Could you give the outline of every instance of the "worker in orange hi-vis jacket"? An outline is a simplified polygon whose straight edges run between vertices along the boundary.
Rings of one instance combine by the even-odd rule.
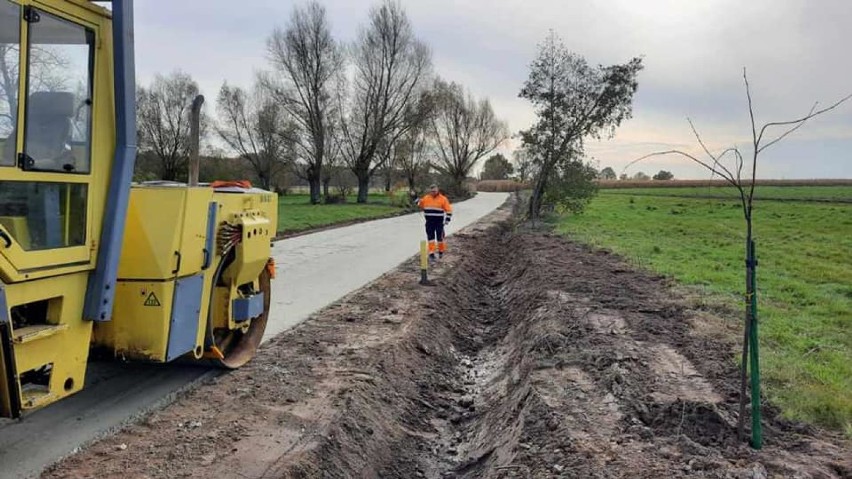
[[[426,222],[425,225],[429,251],[429,259],[434,261],[436,259],[435,254],[437,249],[438,258],[441,258],[446,251],[446,247],[444,226],[449,223],[452,217],[452,207],[447,197],[441,194],[436,184],[432,184],[428,193],[417,201],[418,206],[420,207],[424,214]]]

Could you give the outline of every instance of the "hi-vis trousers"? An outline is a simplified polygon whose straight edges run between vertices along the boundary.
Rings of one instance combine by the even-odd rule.
[[[446,250],[444,226],[444,217],[426,217],[426,231],[428,243],[429,253],[434,255],[437,245],[437,250],[443,254]]]

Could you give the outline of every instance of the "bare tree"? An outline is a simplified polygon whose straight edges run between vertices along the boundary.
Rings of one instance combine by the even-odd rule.
[[[0,44],[0,143],[0,164],[7,165],[15,164],[15,140],[14,136],[17,126],[17,109],[18,83],[19,79],[18,70],[19,46],[15,44]]]
[[[190,142],[190,113],[192,101],[199,93],[198,85],[188,74],[177,71],[167,76],[157,75],[149,88],[139,87],[137,91],[137,126],[138,142],[140,151],[150,151],[158,158],[159,176],[162,180],[175,181],[186,176]],[[207,121],[202,114],[202,135]]]
[[[17,44],[0,44],[0,103],[0,126],[6,124],[13,125],[17,111],[18,79],[18,68],[19,48]],[[11,132],[11,126],[7,129]]]
[[[430,124],[435,107],[434,97],[431,90],[427,89],[422,92],[416,107],[409,110],[409,117],[406,121],[406,128],[396,141],[393,154],[395,165],[407,182],[410,191],[414,191],[418,180],[428,174],[431,168],[428,159],[432,142],[429,132]]]
[[[495,150],[509,137],[507,124],[497,119],[488,100],[484,99],[478,101],[469,93],[465,93],[461,85],[436,79],[434,83],[433,92],[435,99],[435,110],[431,122],[431,129],[438,160],[434,165],[437,170],[451,177],[454,183],[453,187],[461,189],[465,180],[477,161]]]
[[[330,194],[330,185],[335,173],[336,169],[339,168],[340,158],[328,155],[322,169],[321,175],[322,193],[323,197],[327,200]],[[297,174],[300,178],[305,179],[303,171],[297,170]]]
[[[416,190],[417,182],[418,179],[428,173],[430,166],[427,156],[428,154],[429,140],[426,126],[422,125],[411,129],[401,138],[396,149],[397,159],[397,163],[408,184],[409,190]]]
[[[329,189],[332,181],[340,178],[339,170],[345,167],[341,152],[341,143],[340,130],[338,126],[337,119],[329,119],[332,125],[328,132],[328,146],[326,154],[326,159],[322,169],[321,176],[323,195],[327,200],[330,195]],[[345,190],[339,192],[344,196],[349,193]],[[305,174],[300,177],[305,178]]]
[[[398,168],[399,160],[399,140],[391,142],[385,141],[379,149],[379,155],[382,173],[381,174],[385,192],[390,192],[392,185],[395,170]]]
[[[0,43],[0,141],[7,143],[0,145],[0,163],[8,165],[14,162],[15,139],[13,135],[23,125],[17,125],[20,47],[15,37],[15,43]],[[69,63],[60,50],[47,45],[31,44],[28,54],[29,71],[28,86],[29,91],[57,91],[69,89],[69,83],[71,79],[67,77],[67,68]],[[89,95],[79,94],[79,98],[85,98]]]
[[[342,124],[344,159],[358,179],[358,203],[366,202],[370,179],[382,163],[381,148],[390,146],[410,128],[411,110],[416,108],[423,84],[431,68],[431,55],[426,45],[416,38],[407,16],[398,1],[386,0],[379,6],[371,9],[367,26],[360,31],[358,41],[352,46],[352,58],[354,65],[354,75],[352,85],[352,94],[345,109],[345,118]]]
[[[341,84],[339,80],[344,64],[344,58],[341,46],[333,39],[325,8],[315,1],[311,1],[303,7],[295,7],[291,15],[290,22],[285,29],[276,29],[268,41],[271,61],[277,76],[265,76],[266,83],[277,99],[299,125],[299,133],[296,142],[301,160],[298,169],[309,183],[311,203],[320,203],[320,188],[323,166],[329,146],[329,133],[333,119],[339,116],[335,109],[338,104],[338,89]]]
[[[757,264],[756,247],[753,237],[753,205],[758,157],[763,152],[800,128],[809,120],[834,109],[851,98],[851,94],[818,111],[816,102],[807,114],[794,120],[767,123],[758,128],[756,124],[751,92],[745,68],[743,75],[751,127],[751,169],[743,179],[744,157],[738,147],[734,146],[717,153],[710,152],[690,118],[688,122],[696,139],[707,158],[703,160],[692,154],[679,150],[671,150],[652,153],[632,161],[625,168],[645,159],[663,155],[678,155],[696,163],[724,180],[738,191],[746,227],[745,316],[741,363],[740,406],[738,429],[740,440],[744,440],[744,422],[749,379],[751,388],[752,447],[758,449],[762,448],[762,436],[760,406],[760,385],[756,283],[756,270]],[[784,130],[779,134],[770,137],[771,131]]]
[[[29,89],[33,91],[56,91],[69,88],[67,84],[68,80],[63,74],[63,69],[67,67],[69,63],[60,50],[44,45],[33,45],[28,52],[28,62],[30,66]],[[18,93],[19,60],[20,48],[18,44],[0,43],[0,100],[7,105],[15,105]],[[13,111],[13,109],[4,107],[2,111]]]
[[[216,129],[219,136],[225,143],[252,167],[261,188],[271,190],[275,186],[275,181],[290,164],[293,158],[296,127],[280,103],[276,102],[261,85],[256,85],[250,94],[238,87],[231,87],[224,83],[220,90],[217,107],[221,122]]]

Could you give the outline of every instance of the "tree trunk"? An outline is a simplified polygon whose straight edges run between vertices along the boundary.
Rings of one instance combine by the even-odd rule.
[[[311,204],[319,204],[321,201],[321,193],[320,186],[321,180],[319,175],[309,178],[310,192],[310,200]]]
[[[358,179],[358,186],[357,203],[366,203],[368,199],[370,176],[368,171],[360,171],[360,170],[355,172]]]
[[[464,184],[467,176],[466,174],[459,174],[454,174],[452,179],[453,183],[453,187],[457,194],[463,195],[466,191]]]
[[[752,407],[751,411],[752,425],[752,437],[751,446],[755,449],[762,449],[762,441],[761,412],[760,376],[758,342],[758,334],[756,276],[756,271],[757,261],[754,240],[750,238],[749,246],[750,266],[751,271],[749,288],[750,308],[750,316],[751,326],[749,329],[749,350],[750,362],[749,366],[751,383],[751,399]]]
[[[385,179],[385,192],[390,192],[392,185],[392,171],[389,167],[386,172]]]
[[[165,164],[162,171],[161,179],[165,181],[176,181],[177,177],[176,173],[175,168],[171,167],[171,165]]]
[[[410,190],[415,190],[415,176],[414,174],[410,174],[407,178],[409,189]]]
[[[533,220],[538,219],[540,215],[546,180],[544,171],[543,170],[537,179],[536,178],[535,186],[531,195],[528,214],[530,219]]]
[[[323,192],[323,196],[327,198],[329,197],[329,189],[331,178],[327,177],[322,180]]]
[[[262,189],[269,191],[271,191],[271,185],[270,174],[263,172],[258,172],[259,186]]]

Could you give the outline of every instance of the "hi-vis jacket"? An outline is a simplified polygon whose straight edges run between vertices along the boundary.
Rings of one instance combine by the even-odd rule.
[[[452,207],[448,199],[443,195],[439,193],[438,195],[433,197],[431,194],[427,194],[418,201],[418,204],[423,211],[427,221],[432,219],[433,221],[439,219],[443,220],[445,216],[449,220],[452,216]]]

